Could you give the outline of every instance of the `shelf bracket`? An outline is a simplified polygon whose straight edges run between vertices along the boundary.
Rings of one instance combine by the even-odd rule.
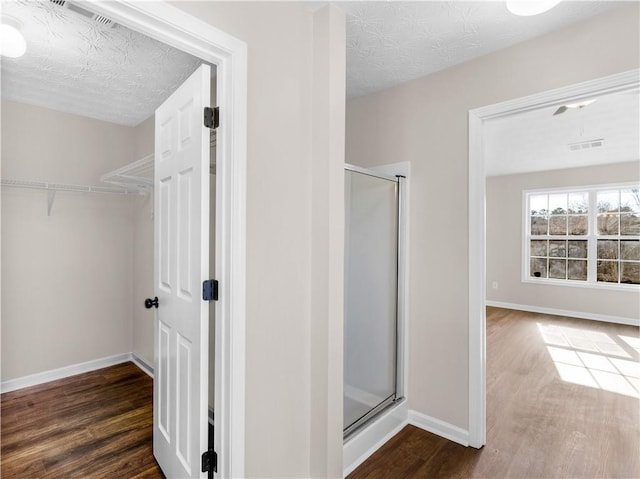
[[[52,208],[55,198],[57,190],[48,190],[47,193],[47,216],[51,216],[51,212]]]

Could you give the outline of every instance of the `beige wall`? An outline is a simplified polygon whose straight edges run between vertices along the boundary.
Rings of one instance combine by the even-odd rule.
[[[153,195],[151,194],[134,200],[133,244],[134,254],[134,269],[132,314],[132,352],[153,368],[154,356],[153,342],[154,326],[154,311],[144,308],[144,298],[154,297],[154,283],[153,279],[154,267],[154,260]],[[134,128],[134,161],[154,153],[154,117],[153,115]]]
[[[2,187],[2,244],[2,381],[131,351],[132,343],[131,313],[133,280],[132,211],[130,198],[113,195],[86,194],[57,192],[51,215],[47,216],[47,191]],[[2,174],[5,178],[41,180],[84,185],[98,185],[100,175],[131,161],[133,153],[132,129],[104,122],[18,103],[2,101]]]
[[[639,64],[638,5],[633,4],[576,25],[500,51],[382,92],[351,100],[347,104],[347,162],[368,166],[404,161],[411,161],[411,208],[410,349],[409,408],[465,429],[468,425],[468,270],[467,183],[468,143],[467,126],[468,110],[637,68]]]
[[[343,363],[344,191],[345,91],[345,74],[346,60],[345,41],[346,29],[344,13],[336,7],[323,8],[315,14],[313,48],[313,94],[311,190],[311,258],[310,299],[310,414],[310,477],[331,478],[342,477],[343,413]]]
[[[640,303],[637,291],[614,291],[607,289],[568,287],[526,283],[521,282],[523,219],[522,191],[530,189],[592,185],[640,180],[640,170],[637,162],[596,167],[580,168],[516,175],[510,175],[487,178],[486,199],[486,272],[487,284],[486,299],[492,301],[618,317],[637,320],[640,316]],[[498,281],[498,289],[491,288],[494,281]]]
[[[311,188],[327,188],[329,177],[312,184],[312,108],[313,88],[321,86],[327,78],[312,78],[314,17],[301,2],[232,2],[192,3],[180,2],[176,6],[247,43],[248,50],[247,162],[246,329],[246,362],[245,471],[247,477],[309,478],[312,469],[328,471],[329,477],[336,477],[341,467],[341,457],[334,457],[326,465],[327,448],[340,449],[341,439],[311,423],[311,411],[322,411],[323,417],[340,422],[330,408],[341,396],[311,406],[311,385],[336,372],[341,365],[333,365],[324,371],[311,373],[311,355],[326,353],[330,336],[314,338],[314,352],[311,351],[311,284],[316,273],[321,282],[322,273],[311,267],[325,252],[312,251],[311,232],[314,224],[322,224],[316,231],[327,238],[336,233],[327,229],[340,221],[336,218],[320,223],[331,212],[321,210],[313,217]],[[311,443],[324,445],[321,451],[312,451]],[[344,111],[333,114],[339,124]],[[333,271],[325,277],[330,281],[336,276]],[[333,30],[329,22],[328,34]],[[341,391],[333,390],[333,397]]]

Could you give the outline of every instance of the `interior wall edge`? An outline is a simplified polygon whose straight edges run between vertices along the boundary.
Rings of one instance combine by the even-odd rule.
[[[575,318],[593,321],[600,321],[624,325],[636,326],[640,326],[640,318],[630,318],[618,316],[600,314],[575,311],[552,308],[495,301],[485,301],[486,306],[522,311],[545,314]]]

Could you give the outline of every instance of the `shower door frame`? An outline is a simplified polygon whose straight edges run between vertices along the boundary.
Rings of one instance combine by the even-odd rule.
[[[408,275],[408,183],[409,165],[407,161],[373,168],[366,168],[344,163],[345,170],[378,178],[396,183],[396,204],[397,208],[396,223],[397,240],[396,245],[396,293],[395,326],[396,335],[395,342],[395,393],[370,410],[363,416],[343,430],[343,435],[345,442],[356,436],[363,427],[375,422],[379,415],[395,406],[406,402],[407,367],[408,355],[408,328],[407,321],[408,291],[407,287]]]

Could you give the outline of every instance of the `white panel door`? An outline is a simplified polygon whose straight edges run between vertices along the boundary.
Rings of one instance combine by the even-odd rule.
[[[154,454],[167,479],[206,477],[201,471],[201,454],[207,450],[208,358],[208,303],[202,300],[201,286],[208,274],[209,250],[209,130],[203,126],[203,109],[210,103],[210,66],[204,64],[155,111],[155,176],[154,183],[155,233],[155,291],[159,300],[154,331],[154,423],[153,446]]]

